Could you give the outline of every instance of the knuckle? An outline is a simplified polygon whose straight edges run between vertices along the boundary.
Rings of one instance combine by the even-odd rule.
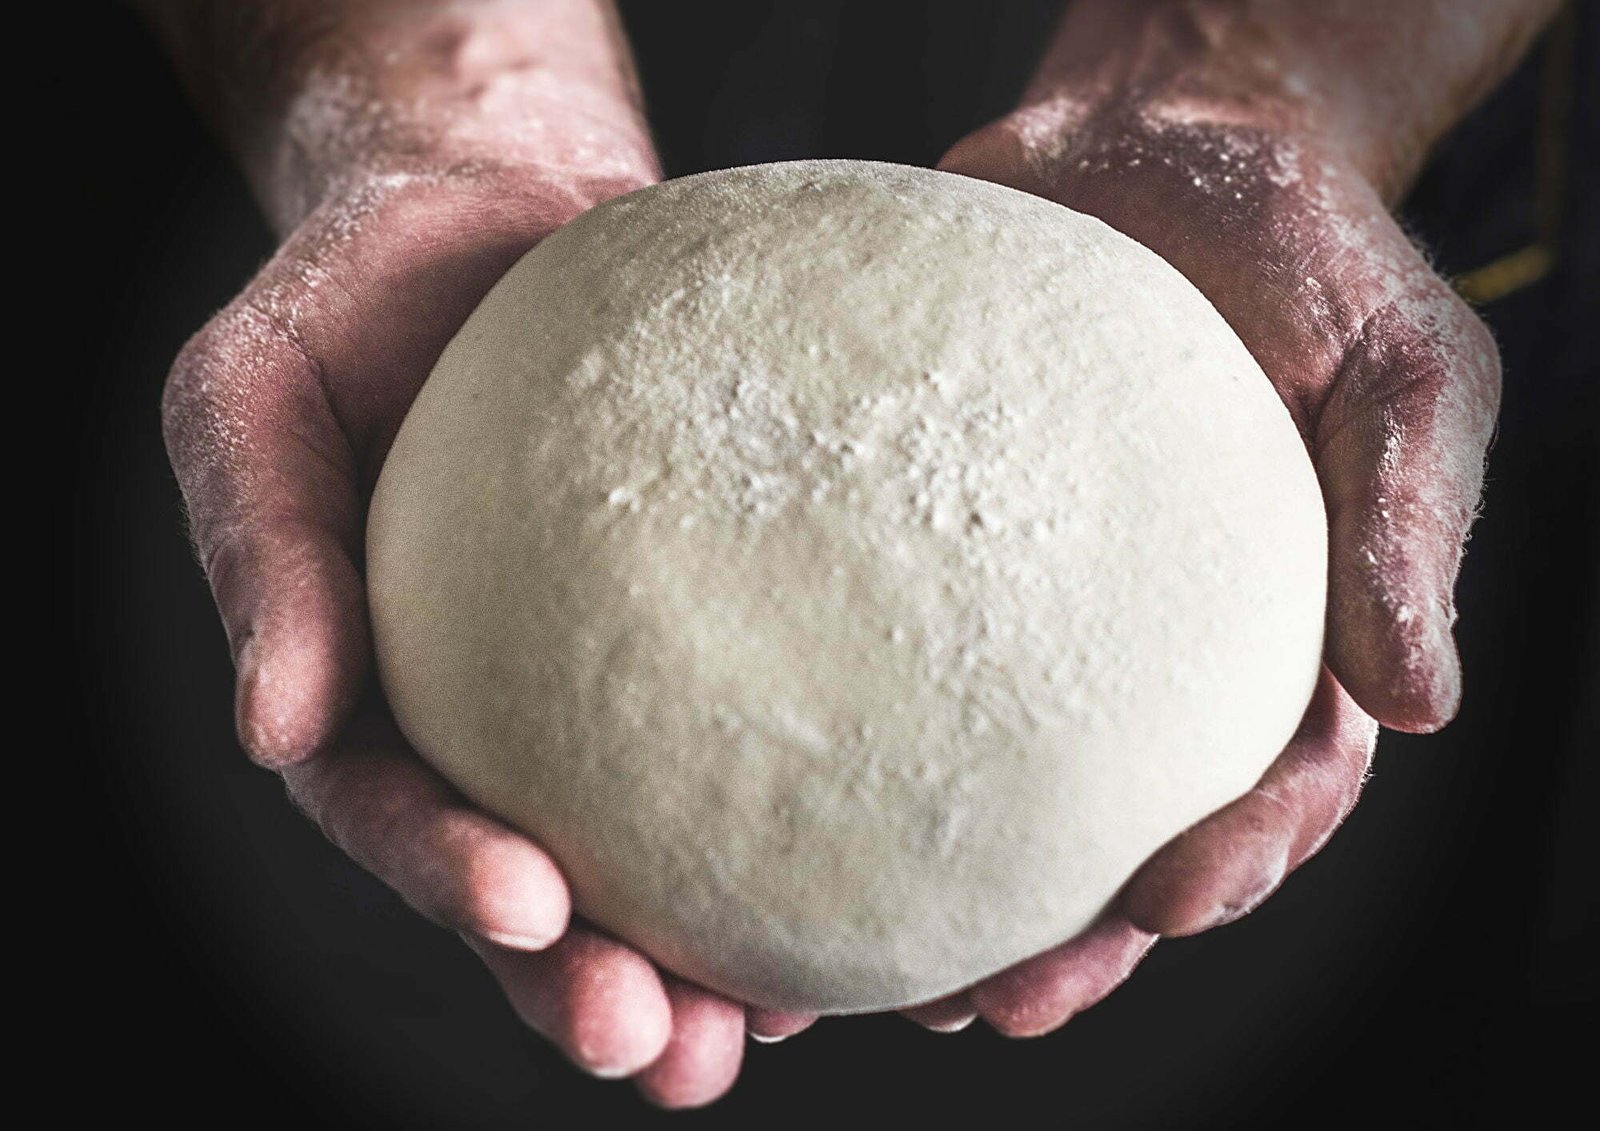
[[[409,838],[410,824],[408,807],[398,803],[394,791],[376,786],[361,754],[342,757],[325,769],[317,788],[306,797],[306,810],[329,840],[357,862],[381,875],[388,875],[397,855]]]
[[[315,375],[315,368],[300,343],[269,314],[259,297],[247,290],[211,319],[183,345],[168,372],[161,399],[161,415],[168,452],[185,488],[215,465],[247,449],[258,419],[271,412],[278,393],[293,390]]]
[[[192,515],[190,519],[190,533],[201,569],[213,592],[221,598],[230,593],[248,577],[255,557],[251,543],[238,525],[210,521]]]
[[[1475,427],[1486,434],[1492,427],[1498,411],[1502,379],[1502,364],[1499,346],[1488,324],[1463,304],[1461,334],[1463,344],[1461,354],[1465,362],[1465,380],[1474,396]]]
[[[1353,421],[1374,421],[1371,431],[1390,456],[1400,456],[1405,448],[1447,453],[1453,462],[1479,463],[1490,439],[1499,407],[1500,355],[1490,328],[1437,278],[1422,297],[1390,300],[1375,309],[1352,335],[1336,387],[1321,446],[1326,447]],[[1452,478],[1466,479],[1452,469]]]
[[[203,326],[180,349],[169,370],[161,395],[160,416],[168,458],[183,496],[185,524],[199,562],[210,576],[215,565],[243,565],[261,544],[277,546],[287,567],[300,568],[306,555],[296,552],[295,530],[305,510],[327,506],[327,497],[301,498],[286,489],[305,468],[337,476],[347,472],[347,452],[329,412],[317,366],[292,333],[273,318],[253,285]]]
[[[945,171],[982,179],[1000,179],[1005,183],[1012,183],[1022,171],[1040,166],[1042,162],[1029,143],[1029,121],[1040,112],[1030,107],[987,125],[957,141],[940,159],[938,167]],[[1029,191],[1041,186],[1030,186]]]
[[[163,394],[163,412],[167,417],[182,416],[194,409],[214,402],[221,391],[220,383],[248,375],[249,363],[260,359],[255,350],[241,348],[247,343],[258,348],[267,342],[247,296],[243,294],[214,316],[188,339],[177,355],[169,371]]]

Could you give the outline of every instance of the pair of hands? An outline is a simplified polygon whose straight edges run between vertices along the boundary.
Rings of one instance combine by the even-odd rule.
[[[330,190],[254,280],[185,347],[174,366],[163,403],[166,440],[237,667],[239,737],[253,760],[284,775],[291,797],[337,845],[433,921],[459,932],[489,967],[519,1015],[590,1073],[633,1078],[647,1097],[671,1107],[710,1102],[737,1076],[746,1032],[768,1040],[795,1034],[813,1019],[747,1007],[675,978],[626,945],[571,918],[570,897],[555,862],[537,845],[467,803],[405,746],[374,687],[361,561],[365,507],[390,442],[440,351],[489,287],[525,251],[579,212],[644,181],[574,169],[453,168],[357,179]],[[1358,797],[1379,724],[1428,731],[1452,717],[1460,693],[1450,590],[1475,506],[1497,399],[1498,365],[1487,331],[1414,250],[1358,167],[1313,137],[1289,131],[1041,103],[1014,113],[958,143],[940,167],[1036,193],[1097,216],[1166,257],[1209,297],[1260,361],[1299,426],[1325,492],[1332,538],[1325,670],[1297,735],[1253,791],[1165,846],[1132,878],[1109,913],[1085,934],[948,999],[905,1011],[924,1026],[952,1032],[979,1016],[1007,1035],[1044,1034],[1113,990],[1160,935],[1188,935],[1245,915],[1324,842]]]

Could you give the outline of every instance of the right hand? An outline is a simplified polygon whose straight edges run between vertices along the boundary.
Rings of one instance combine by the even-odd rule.
[[[236,718],[240,741],[254,762],[283,774],[292,797],[339,847],[433,921],[461,933],[489,967],[520,1016],[586,1070],[602,1076],[634,1076],[647,1096],[670,1107],[707,1102],[727,1090],[739,1068],[746,1022],[744,1008],[663,973],[636,951],[570,919],[570,894],[554,862],[538,845],[468,803],[406,747],[375,686],[361,562],[366,507],[383,460],[409,406],[448,340],[498,277],[543,237],[591,205],[642,185],[643,179],[451,170],[365,178],[333,192],[293,230],[256,278],[185,346],[174,365],[162,400],[166,445],[185,499],[193,540],[219,609],[237,669]],[[782,1029],[783,1019],[752,1014],[751,1026]]]

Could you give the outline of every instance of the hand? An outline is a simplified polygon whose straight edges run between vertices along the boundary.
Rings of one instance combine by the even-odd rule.
[[[373,681],[361,559],[366,503],[396,429],[443,347],[497,277],[549,232],[595,203],[653,181],[658,174],[625,41],[610,0],[548,0],[517,4],[311,0],[231,5],[227,20],[191,0],[140,0],[215,129],[232,150],[284,243],[254,281],[189,343],[174,366],[163,405],[167,444],[238,668],[236,712],[240,740],[255,761],[284,773],[291,796],[349,854],[431,919],[458,931],[481,956],[520,1015],[588,1071],[635,1078],[647,1096],[670,1107],[707,1102],[730,1086],[742,1055],[744,1010],[663,974],[636,952],[570,919],[570,895],[553,861],[535,844],[468,804],[405,746]]]
[[[1459,665],[1451,638],[1453,584],[1475,507],[1498,400],[1498,358],[1490,333],[1412,246],[1358,167],[1310,134],[1182,113],[1100,106],[1090,113],[1062,100],[1032,105],[969,136],[947,153],[941,168],[1019,188],[1095,216],[1161,254],[1206,294],[1258,359],[1300,430],[1324,490],[1330,529],[1330,568],[1325,669],[1305,718],[1290,745],[1251,792],[1166,845],[1134,876],[1103,921],[1077,939],[912,1016],[940,1027],[957,1026],[979,1013],[1003,1032],[1023,1036],[1049,1031],[1125,979],[1158,935],[1187,935],[1239,918],[1322,845],[1356,800],[1376,737],[1376,722],[1408,731],[1433,731],[1454,716],[1460,697]]]
[[[646,1094],[669,1106],[705,1102],[729,1087],[741,1061],[745,1018],[741,1007],[663,974],[636,952],[581,924],[568,925],[570,895],[554,863],[538,846],[467,803],[405,746],[373,686],[361,558],[365,505],[392,438],[439,352],[490,285],[542,236],[596,202],[641,184],[641,178],[550,179],[518,173],[442,173],[362,179],[332,194],[294,230],[262,272],[186,346],[172,369],[163,404],[167,445],[188,505],[192,533],[215,595],[237,666],[237,722],[241,741],[255,762],[283,773],[292,797],[340,847],[434,921],[462,933],[492,971],[519,1014],[582,1067],[601,1076],[635,1076]]]

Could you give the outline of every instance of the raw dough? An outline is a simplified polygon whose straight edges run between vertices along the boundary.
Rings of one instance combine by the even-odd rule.
[[[1293,734],[1318,674],[1325,591],[1325,522],[1318,487],[1297,430],[1254,360],[1205,298],[1159,257],[1096,220],[1024,193],[949,174],[877,163],[810,161],[727,170],[668,182],[599,206],[551,236],[506,273],[445,351],[399,433],[373,500],[368,535],[371,609],[381,676],[398,721],[419,752],[469,797],[546,845],[565,870],[581,912],[688,978],[764,1007],[831,1012],[874,1010],[937,998],[1062,941],[1088,924],[1154,848],[1249,788]]]

